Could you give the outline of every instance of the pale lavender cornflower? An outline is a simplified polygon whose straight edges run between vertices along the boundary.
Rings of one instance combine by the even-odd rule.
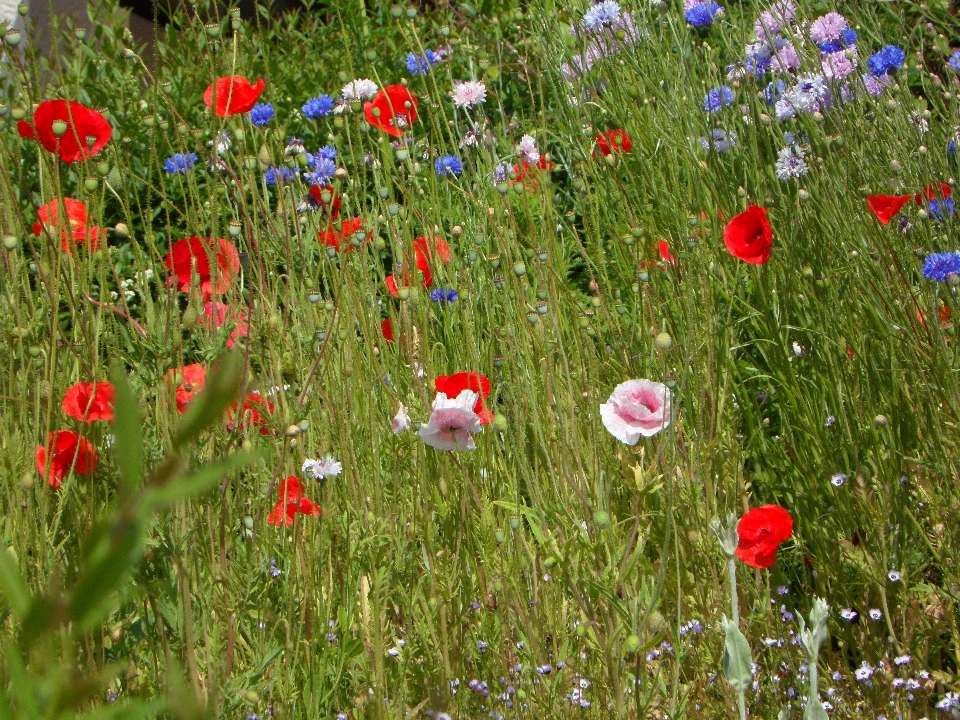
[[[869,610],[868,614],[871,619],[875,621],[879,621],[882,617],[882,610],[874,608]]]
[[[462,108],[471,108],[484,102],[486,98],[487,91],[485,85],[479,81],[467,81],[455,82],[452,94],[453,101],[456,106]]]
[[[908,664],[912,661],[912,657],[909,655],[901,655],[896,657],[895,657],[893,661],[895,665],[899,667]]]
[[[796,8],[792,0],[784,0],[773,4],[769,9],[761,13],[760,17],[755,24],[755,32],[759,39],[763,40],[778,34],[793,20]]]
[[[771,57],[770,64],[771,69],[775,71],[786,72],[801,68],[801,61],[794,46],[788,43],[774,51]]]
[[[870,679],[875,670],[871,665],[864,660],[862,664],[854,673],[856,678],[859,682],[864,682]]]
[[[599,29],[605,26],[609,26],[617,22],[621,15],[621,6],[614,0],[603,0],[593,5],[584,13],[583,20],[584,27],[591,32],[595,32]]]
[[[826,79],[831,80],[839,80],[844,79],[854,72],[857,57],[855,52],[843,51],[823,55],[821,65],[823,74]]]
[[[712,149],[719,153],[727,153],[731,148],[736,146],[736,136],[733,132],[729,133],[721,129],[713,129],[709,138],[701,136],[699,142],[702,148],[708,151]]]
[[[890,581],[894,583],[900,582],[902,578],[901,572],[895,569],[891,569],[888,573],[887,576]]]
[[[876,77],[869,73],[861,75],[866,89],[870,96],[875,98],[880,96],[884,91],[886,87],[892,83],[892,79],[887,75]]]
[[[778,596],[784,596],[789,594],[789,588],[785,585],[780,585],[776,588],[776,592]]]
[[[858,616],[857,612],[850,608],[844,608],[839,612],[839,616],[844,620],[849,622],[853,622]]]
[[[833,474],[830,479],[831,484],[835,487],[839,487],[843,486],[847,478],[847,474],[841,472]]]
[[[816,43],[823,43],[839,39],[848,27],[848,23],[844,17],[838,13],[834,12],[830,12],[818,18],[811,24],[810,31],[810,37]]]

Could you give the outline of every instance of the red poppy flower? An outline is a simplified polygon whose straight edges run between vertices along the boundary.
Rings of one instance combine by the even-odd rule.
[[[193,237],[177,241],[170,249],[165,261],[167,267],[176,275],[168,280],[169,285],[178,282],[180,291],[189,292],[194,268],[201,281],[201,289],[205,300],[210,300],[213,294],[222,294],[229,289],[240,269],[239,254],[235,247],[223,238]],[[210,255],[215,252],[218,267],[215,286],[212,278]]]
[[[381,331],[384,338],[387,342],[392,344],[395,340],[391,318],[387,318],[381,321]]]
[[[367,122],[394,137],[399,137],[403,134],[403,130],[410,126],[417,118],[418,99],[409,89],[402,85],[391,85],[385,87],[376,94],[371,102],[364,103],[364,110]]]
[[[319,208],[323,208],[324,213],[328,216],[330,220],[337,220],[341,209],[341,199],[339,195],[333,187],[329,185],[320,186],[314,185],[309,188],[308,192],[313,201]],[[324,199],[325,194],[327,199]]]
[[[430,269],[431,262],[436,258],[446,265],[450,260],[450,253],[448,244],[445,241],[438,237],[433,240],[432,244],[427,238],[422,236],[414,241],[414,247],[416,259],[416,266],[424,275],[423,287],[429,287],[432,283],[432,275]]]
[[[236,75],[222,77],[205,89],[203,100],[208,108],[214,108],[214,92],[216,92],[216,107],[215,112],[218,117],[231,116],[248,112],[254,107],[265,85],[264,79],[260,78],[254,86],[246,77]]]
[[[342,222],[342,229],[330,228],[323,230],[318,233],[318,238],[321,244],[334,247],[339,252],[341,248],[341,243],[345,242],[344,252],[350,252],[354,247],[350,237],[363,228],[363,221],[360,217]],[[371,230],[366,235],[363,241],[363,245],[372,237],[373,231]]]
[[[247,395],[240,410],[240,427],[244,429],[251,426],[259,427],[261,435],[270,435],[273,431],[269,426],[270,417],[274,412],[274,404],[267,399],[262,398],[259,392],[254,392]],[[233,423],[233,415],[238,409],[238,403],[234,402],[227,410],[228,421]]]
[[[627,152],[632,150],[632,141],[628,134],[622,129],[609,130],[605,133],[597,133],[596,137],[597,143],[597,148],[605,157],[617,152]]]
[[[893,217],[897,215],[901,209],[910,199],[910,195],[897,196],[879,195],[869,195],[867,199],[870,208],[881,224],[887,225]]]
[[[98,461],[96,452],[91,442],[70,430],[61,430],[49,433],[47,446],[38,446],[36,453],[36,466],[41,477],[46,477],[49,485],[57,489],[71,469],[78,475],[88,475],[94,473]],[[47,453],[52,453],[50,460],[50,473],[47,478],[46,473]]]
[[[934,200],[938,198],[936,186],[931,182],[919,193],[914,196],[915,203],[918,205],[923,205],[924,199],[929,200]],[[939,185],[939,198],[945,198],[951,197],[951,186],[947,183],[941,182]]]
[[[947,305],[939,304],[939,315],[941,320],[941,324],[944,328],[949,325],[952,314],[951,310]],[[919,309],[917,309],[916,314],[918,320],[923,327],[926,327],[925,314]]]
[[[459,372],[449,376],[440,376],[436,378],[435,383],[437,391],[446,394],[448,398],[455,398],[464,390],[469,390],[478,393],[478,399],[474,407],[474,411],[480,418],[481,424],[488,424],[493,421],[494,417],[493,413],[483,405],[483,400],[489,396],[491,387],[489,381],[484,375],[473,372]]]
[[[669,247],[669,243],[664,240],[659,240],[658,247],[659,253],[662,259],[666,262],[671,264],[675,262],[675,258],[670,252]]]
[[[517,183],[522,183],[527,192],[532,192],[538,187],[538,183],[535,178],[539,176],[541,171],[552,172],[555,163],[548,162],[545,155],[542,155],[536,164],[532,164],[525,160],[521,164],[513,166],[514,178],[510,180],[510,185]]]
[[[178,414],[183,414],[195,395],[203,389],[205,382],[205,368],[200,362],[185,366],[180,372],[174,369],[168,371],[167,377],[171,380],[182,378],[182,383],[176,388],[176,402]]]
[[[65,414],[83,422],[93,422],[98,420],[113,421],[113,407],[115,395],[114,387],[111,383],[105,382],[92,383],[86,382],[77,382],[66,391],[62,404],[62,408]]]
[[[769,568],[774,564],[778,545],[790,537],[793,529],[793,520],[789,513],[778,505],[766,505],[751,510],[740,519],[737,528],[739,540],[736,550],[736,556],[749,566],[757,568]]]
[[[112,128],[102,114],[77,102],[60,99],[43,101],[34,113],[32,122],[18,121],[18,133],[25,138],[36,138],[45,149],[53,153],[58,153],[64,162],[71,163],[97,155],[111,138]],[[59,121],[66,123],[66,131],[59,138],[54,132],[54,124]]]
[[[276,504],[268,517],[268,523],[277,526],[283,525],[291,526],[297,513],[308,515],[321,515],[321,510],[318,504],[302,495],[301,483],[297,477],[291,475],[279,483],[278,487],[280,500]]]
[[[237,340],[248,337],[249,327],[246,311],[242,309],[236,311],[228,305],[220,302],[207,302],[204,307],[208,325],[217,330],[227,321],[235,322],[235,326],[226,342],[227,348],[234,348]]]
[[[752,204],[743,212],[733,217],[727,225],[724,234],[724,241],[727,249],[734,257],[751,264],[764,264],[769,260],[773,238],[771,226],[767,218],[767,209]]]
[[[54,199],[41,206],[37,212],[38,221],[34,223],[32,230],[35,236],[40,237],[45,230],[52,236],[56,235],[58,229],[59,209],[61,201],[66,212],[66,225],[61,232],[61,246],[64,252],[70,253],[75,244],[87,243],[90,250],[94,251],[100,248],[102,240],[105,236],[105,232],[96,226],[87,227],[87,210],[84,202],[71,198],[65,198],[61,200]]]

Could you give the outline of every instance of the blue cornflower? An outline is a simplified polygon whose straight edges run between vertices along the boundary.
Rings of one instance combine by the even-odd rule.
[[[426,75],[429,71],[431,67],[437,63],[439,59],[431,49],[427,48],[424,55],[414,55],[412,52],[407,54],[406,61],[406,66],[409,72],[413,75]]]
[[[451,177],[461,175],[462,171],[462,167],[460,159],[453,155],[446,155],[436,159],[435,164],[435,168],[436,172],[439,177]]]
[[[783,80],[778,80],[775,82],[770,82],[763,92],[766,104],[771,106],[776,104],[776,103],[786,91],[786,86]]]
[[[724,107],[731,105],[734,101],[734,94],[731,88],[725,85],[711,89],[704,98],[703,106],[705,111],[710,112],[715,112],[719,111]]]
[[[431,293],[430,297],[433,302],[441,304],[453,303],[458,299],[458,295],[457,291],[452,289],[446,290],[442,288],[436,288]]]
[[[337,151],[334,147],[330,146],[323,146],[317,151],[316,155],[323,158],[333,161],[336,160],[337,155]]]
[[[318,97],[310,98],[301,108],[304,115],[310,119],[318,119],[331,113],[333,109],[334,103],[333,99],[327,94],[322,94]]]
[[[954,71],[960,72],[960,50],[956,50],[953,54],[948,60],[947,63]]]
[[[941,200],[935,199],[930,199],[927,210],[928,215],[942,221],[945,214],[951,217],[956,215],[958,211],[956,204],[951,197],[946,197]]]
[[[956,139],[950,139],[947,144],[947,152],[951,154],[956,154]]]
[[[922,269],[922,274],[926,279],[938,282],[946,282],[949,275],[953,274],[960,275],[960,253],[954,252],[943,252],[929,255],[924,261]]]
[[[198,160],[198,156],[194,153],[176,153],[166,159],[164,165],[164,169],[167,173],[174,174],[185,174],[197,164]]]
[[[605,0],[595,4],[583,15],[583,24],[588,30],[593,31],[602,26],[612,24],[619,20],[621,13],[621,8],[619,4],[613,0]]]
[[[716,16],[724,12],[724,8],[711,0],[703,2],[699,2],[685,11],[684,16],[687,22],[695,28],[702,28],[711,26]]]
[[[272,103],[264,103],[266,104],[257,103],[250,111],[250,120],[255,126],[260,127],[267,125],[274,117],[274,109]]]
[[[314,155],[308,154],[308,166],[309,170],[304,176],[311,185],[326,185],[336,172],[336,164],[331,160],[318,154]]]
[[[268,185],[275,185],[279,182],[288,182],[294,180],[298,175],[298,170],[289,168],[284,165],[276,167],[272,167],[267,170],[264,177],[265,181]]]
[[[905,52],[900,48],[893,45],[888,45],[873,55],[868,60],[868,66],[871,73],[874,77],[880,77],[900,68],[903,64],[905,60]]]
[[[857,34],[853,29],[847,28],[841,34],[839,38],[819,43],[818,47],[822,52],[827,54],[841,51],[852,46],[857,41]]]

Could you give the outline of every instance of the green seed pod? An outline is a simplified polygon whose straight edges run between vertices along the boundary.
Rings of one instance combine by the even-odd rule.
[[[637,635],[631,634],[626,639],[624,646],[628,654],[632,654],[636,653],[640,647],[640,640]]]
[[[611,523],[610,515],[605,511],[599,510],[594,513],[594,523],[598,529],[602,530],[608,528]]]
[[[501,432],[507,429],[507,420],[505,415],[498,413],[494,417],[494,428]]]
[[[520,519],[517,517],[512,517],[509,521],[509,525],[511,529],[515,531],[519,529],[520,525]]]
[[[18,247],[19,243],[19,237],[12,235],[4,235],[2,240],[4,248],[9,251],[13,251]]]
[[[505,540],[505,536],[503,532],[498,530],[494,532],[494,537],[497,544],[502,544]]]
[[[56,137],[62,137],[67,132],[68,126],[67,122],[61,119],[54,119],[51,125],[51,129],[53,133]]]
[[[24,119],[26,115],[26,110],[23,108],[18,106],[11,109],[11,117],[15,120],[20,120]]]
[[[199,315],[196,309],[192,306],[188,306],[185,310],[182,317],[182,324],[184,328],[189,330],[196,326],[199,319]]]
[[[526,265],[522,262],[516,262],[513,266],[513,271],[516,276],[522,276],[526,274]]]
[[[86,191],[91,193],[95,191],[99,186],[99,182],[98,178],[94,177],[88,177],[84,179],[83,184]]]
[[[400,19],[403,15],[403,8],[399,6],[393,6],[390,10],[390,15],[395,19]],[[346,78],[341,81],[346,82]]]
[[[672,337],[665,331],[658,334],[655,339],[655,344],[658,349],[662,351],[669,351],[673,345]]]
[[[21,31],[11,28],[6,31],[3,39],[6,44],[11,47],[18,47],[22,38]]]

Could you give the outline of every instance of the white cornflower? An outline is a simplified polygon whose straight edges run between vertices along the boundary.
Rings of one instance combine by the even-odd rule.
[[[803,348],[798,342],[794,341],[793,344],[793,351],[795,356],[799,358],[803,356]]]
[[[378,87],[376,83],[369,79],[359,79],[349,82],[343,86],[341,93],[343,98],[347,100],[360,100],[372,98],[378,92]]]
[[[487,90],[483,83],[476,81],[455,82],[452,94],[453,102],[457,107],[466,108],[470,108],[485,102]]]
[[[869,613],[870,618],[876,621],[880,620],[882,617],[882,611],[879,609],[870,609],[868,615]]]
[[[306,459],[302,466],[302,471],[305,475],[309,475],[318,480],[321,480],[339,475],[342,471],[342,464],[334,459],[332,456],[326,456],[321,459]]]
[[[857,612],[850,608],[843,608],[839,614],[841,618],[849,622],[854,621],[858,616]]]
[[[900,581],[902,576],[900,572],[895,569],[891,569],[887,575],[889,580],[895,583]]]
[[[778,159],[776,165],[776,175],[782,181],[787,181],[791,179],[801,177],[809,171],[809,168],[805,161],[805,155],[802,149],[797,146],[787,146],[778,152]]]
[[[846,474],[841,472],[836,474],[832,475],[830,481],[833,486],[837,487],[841,487],[845,482],[847,478]]]

